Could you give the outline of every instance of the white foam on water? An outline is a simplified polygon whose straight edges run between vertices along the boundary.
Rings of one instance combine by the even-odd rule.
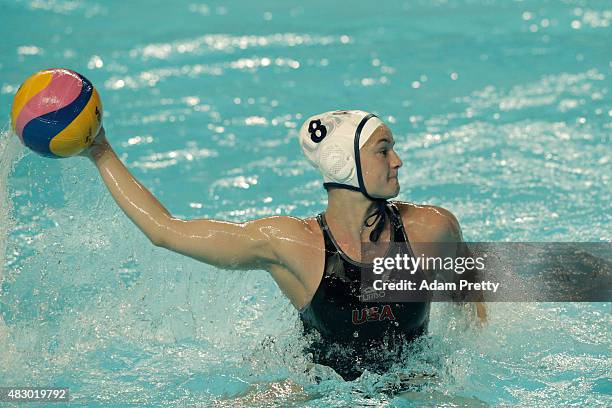
[[[12,131],[10,127],[10,122],[6,122],[0,131],[0,288],[6,275],[6,252],[8,236],[9,232],[14,225],[14,221],[11,217],[11,202],[8,195],[8,179],[12,169],[15,164],[23,155],[23,148],[18,141],[17,137]],[[5,367],[20,365],[22,370],[25,366],[19,357],[14,344],[10,339],[9,330],[1,313],[0,316],[0,359]],[[1,288],[0,295],[2,294]]]

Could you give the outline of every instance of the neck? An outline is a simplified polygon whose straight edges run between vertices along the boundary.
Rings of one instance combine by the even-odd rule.
[[[368,216],[372,214],[377,208],[376,202],[365,197],[362,193],[346,189],[333,189],[328,192],[328,205],[325,213],[327,222],[332,225],[331,227],[335,233],[339,233],[346,234],[354,240],[368,240],[369,234],[375,226],[367,227],[364,224]]]

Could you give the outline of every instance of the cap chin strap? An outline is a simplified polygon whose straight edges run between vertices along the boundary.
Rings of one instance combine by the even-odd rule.
[[[376,224],[374,228],[371,232],[369,237],[371,242],[377,242],[383,232],[386,220],[386,211],[387,199],[379,199],[375,201],[376,206],[376,210],[372,214],[368,216],[364,222],[364,226],[369,227]],[[373,221],[370,224],[369,220],[373,217]]]
[[[327,191],[330,187],[346,189],[354,191],[362,192],[362,190],[358,187],[353,186],[340,183],[332,182],[326,182],[322,184]]]
[[[367,198],[375,202],[376,208],[374,212],[368,216],[364,222],[364,226],[369,227],[375,226],[369,236],[370,242],[377,242],[384,229],[386,218],[386,210],[387,200],[371,197],[366,190],[361,170],[359,141],[361,132],[367,121],[377,115],[371,114],[367,114],[361,121],[356,129],[354,141],[354,150],[356,169],[359,187],[352,186],[344,184],[330,182],[324,183],[324,187],[326,190],[330,187],[342,188],[354,191],[359,191]]]
[[[376,225],[371,232],[369,238],[371,242],[377,242],[383,232],[386,220],[386,210],[387,200],[371,197],[367,192],[363,178],[361,167],[359,143],[361,132],[367,121],[376,115],[372,114],[368,114],[361,121],[356,130],[354,145],[357,174],[360,191],[369,199],[375,202],[376,208],[374,212],[365,219],[364,226],[369,227]],[[373,218],[371,222],[368,221]]]

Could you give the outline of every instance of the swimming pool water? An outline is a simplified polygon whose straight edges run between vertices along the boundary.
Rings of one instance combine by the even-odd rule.
[[[117,208],[92,165],[83,158],[48,160],[26,152],[7,131],[11,100],[20,83],[35,70],[63,66],[82,73],[96,85],[104,103],[107,138],[130,169],[176,216],[240,221],[276,214],[308,217],[326,208],[321,181],[300,154],[296,130],[307,116],[332,109],[362,109],[378,113],[392,128],[402,160],[400,199],[446,207],[459,217],[466,241],[610,241],[611,164],[610,35],[612,9],[607,1],[472,1],[306,2],[148,2],[31,0],[0,2],[0,117],[5,118],[0,147],[0,254],[0,385],[69,386],[74,406],[124,406],[129,403],[164,406],[227,404],[251,385],[289,378],[317,397],[300,406],[391,405],[419,406],[425,402],[389,397],[375,391],[380,376],[368,375],[355,384],[330,379],[318,385],[303,373],[307,359],[297,351],[302,343],[298,315],[264,271],[222,271],[152,246]],[[420,394],[432,404],[471,398],[496,406],[609,406],[612,402],[610,372],[610,303],[490,303],[490,323],[484,328],[473,327],[450,305],[434,304],[429,334],[396,370],[434,372],[439,380],[427,384]],[[288,403],[283,391],[274,404]]]

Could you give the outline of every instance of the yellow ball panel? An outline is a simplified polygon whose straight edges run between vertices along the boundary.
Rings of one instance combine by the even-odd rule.
[[[103,109],[97,90],[94,88],[90,99],[79,115],[64,129],[59,133],[50,141],[49,148],[52,153],[62,157],[69,157],[77,154],[91,145],[100,128]]]
[[[21,86],[14,97],[11,115],[12,123],[14,127],[18,117],[25,104],[34,96],[48,86],[52,79],[53,75],[53,71],[42,71],[28,78]]]

